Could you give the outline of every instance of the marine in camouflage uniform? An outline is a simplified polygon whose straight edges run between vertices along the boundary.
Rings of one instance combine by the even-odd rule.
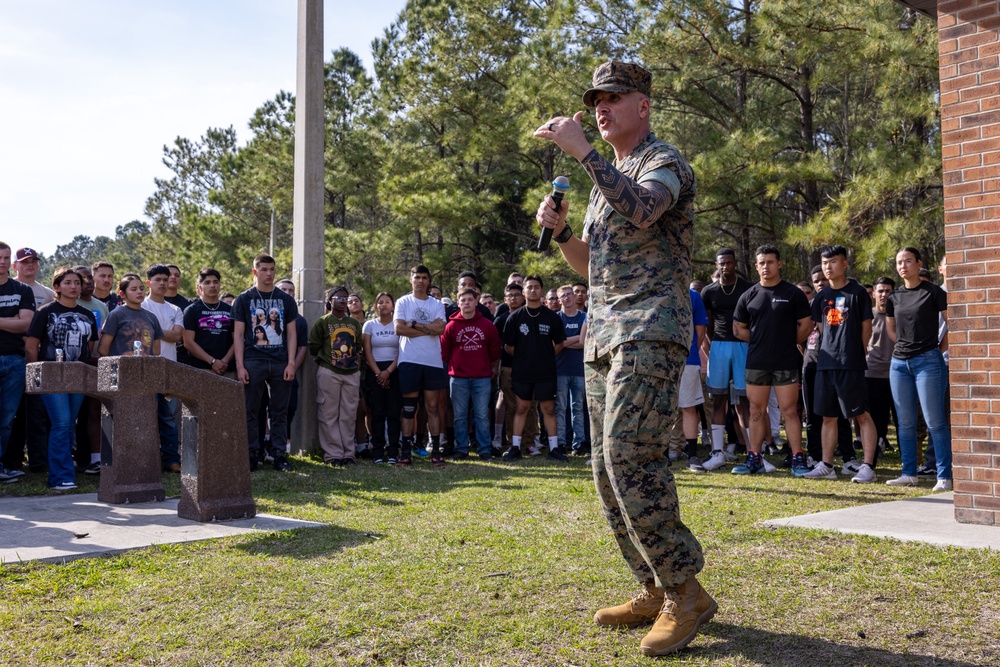
[[[641,643],[646,655],[665,655],[688,645],[700,625],[710,619],[718,606],[694,578],[704,565],[701,545],[681,520],[676,490],[667,455],[671,431],[679,416],[677,396],[692,337],[692,315],[689,289],[695,179],[693,170],[677,149],[649,132],[651,74],[637,65],[609,62],[598,67],[583,102],[594,110],[602,137],[616,149],[613,163],[602,157],[584,137],[580,111],[572,118],[558,117],[536,130],[535,136],[553,141],[565,152],[579,160],[593,182],[581,240],[572,240],[572,229],[564,223],[568,206],[555,209],[551,196],[539,206],[536,218],[541,226],[552,228],[566,261],[590,279],[589,324],[584,353],[593,445],[593,473],[599,498],[623,556],[645,591],[628,603],[599,611],[594,620],[600,625],[635,625],[655,619],[654,627]]]
[[[655,179],[677,193],[674,206],[653,224],[641,229],[629,222],[609,204],[598,186],[593,187],[582,236],[588,240],[591,289],[588,316],[592,320],[585,344],[588,402],[592,417],[594,479],[601,502],[624,558],[641,584],[673,589],[701,570],[704,561],[700,544],[680,519],[676,489],[667,456],[671,431],[679,415],[677,404],[680,379],[689,351],[692,322],[688,285],[691,278],[691,244],[695,182],[693,171],[678,151],[650,134],[616,169],[639,184]]]

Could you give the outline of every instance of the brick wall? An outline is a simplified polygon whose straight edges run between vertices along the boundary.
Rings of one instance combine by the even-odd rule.
[[[938,2],[942,128],[943,135],[944,225],[948,265],[950,368],[952,405],[952,438],[956,519],[960,522],[1000,526],[1000,60],[1000,3],[993,0],[955,0]]]

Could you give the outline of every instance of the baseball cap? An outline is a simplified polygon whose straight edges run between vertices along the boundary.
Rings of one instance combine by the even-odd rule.
[[[15,261],[21,261],[26,259],[33,258],[38,259],[39,255],[34,249],[27,247],[17,249],[15,257]]]
[[[592,79],[592,87],[583,94],[583,101],[586,107],[591,108],[596,107],[595,98],[599,91],[618,93],[625,93],[638,91],[649,97],[651,90],[651,73],[637,64],[609,61],[600,65],[595,69]]]

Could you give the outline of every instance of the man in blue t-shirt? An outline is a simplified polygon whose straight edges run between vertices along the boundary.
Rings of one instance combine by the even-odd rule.
[[[694,329],[691,346],[681,378],[678,405],[681,411],[683,433],[686,443],[685,452],[688,458],[687,468],[693,472],[703,473],[707,471],[697,455],[697,441],[700,422],[697,407],[705,402],[701,374],[700,349],[704,341],[709,320],[701,295],[695,290],[690,290],[690,294]]]
[[[565,451],[567,443],[567,410],[572,429],[572,452],[579,455],[585,455],[585,434],[584,411],[585,392],[584,369],[584,344],[587,327],[587,317],[585,312],[577,308],[573,285],[563,285],[557,292],[561,307],[558,314],[563,323],[566,337],[562,350],[556,358],[557,374],[557,390],[555,411],[557,426],[558,445]]]

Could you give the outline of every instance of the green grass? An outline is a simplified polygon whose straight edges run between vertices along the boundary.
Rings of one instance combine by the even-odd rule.
[[[747,479],[724,473],[701,475],[677,471],[682,514],[706,548],[706,567],[700,578],[719,603],[719,613],[684,653],[661,660],[643,658],[637,649],[644,630],[603,631],[591,623],[596,608],[623,600],[637,591],[600,513],[589,472],[580,459],[561,465],[535,459],[513,466],[467,462],[434,469],[423,461],[408,470],[377,468],[368,463],[339,471],[302,458],[291,475],[262,470],[252,477],[259,511],[327,523],[327,527],[157,547],[60,565],[26,564],[0,567],[0,664],[145,665],[637,665],[665,663],[691,665],[963,666],[1000,664],[1000,553],[935,547],[876,538],[761,526],[764,519],[923,495],[930,490],[795,479],[785,472]],[[45,493],[43,477],[31,476],[23,484],[0,487],[0,495]],[[879,470],[883,479],[898,471],[898,458]],[[96,491],[94,480],[82,480],[81,492]],[[167,493],[178,492],[174,476]]]

